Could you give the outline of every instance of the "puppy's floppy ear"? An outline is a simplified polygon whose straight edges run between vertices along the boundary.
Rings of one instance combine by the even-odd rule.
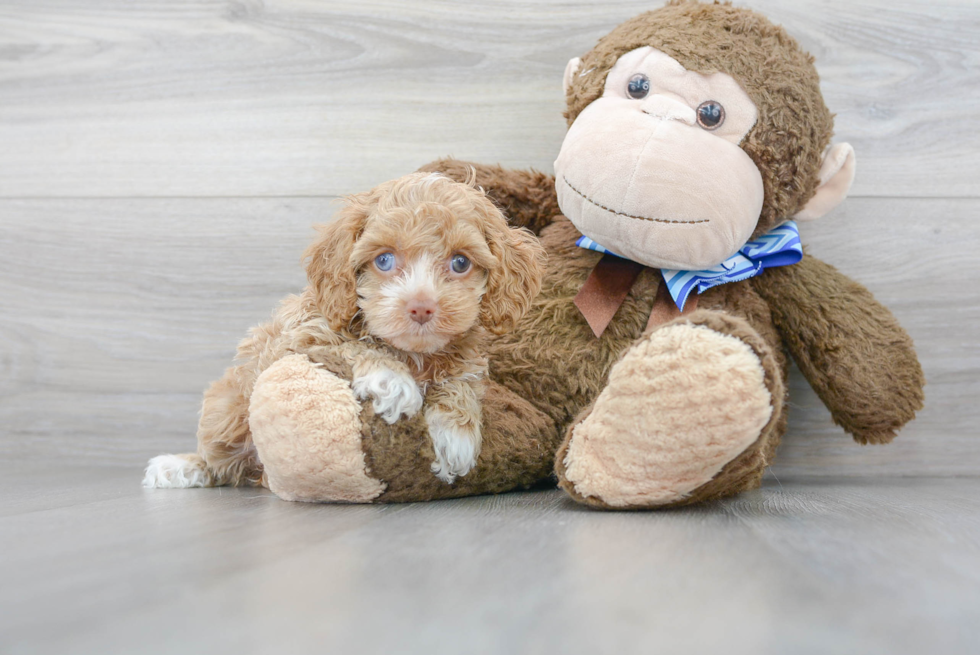
[[[318,227],[318,236],[305,252],[307,278],[314,292],[318,308],[334,331],[347,332],[350,324],[357,311],[357,273],[351,260],[354,245],[364,228],[368,217],[370,204],[366,193],[348,197],[346,205],[331,222]]]
[[[530,307],[533,300],[540,291],[544,270],[545,252],[537,237],[527,229],[509,227],[503,214],[488,201],[484,225],[484,233],[490,250],[499,262],[488,271],[487,289],[483,298],[481,310],[481,321],[486,328],[497,335],[513,330]]]

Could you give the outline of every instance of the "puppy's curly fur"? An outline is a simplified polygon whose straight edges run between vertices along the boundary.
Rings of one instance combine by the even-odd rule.
[[[541,287],[544,253],[536,238],[527,230],[510,228],[502,214],[479,188],[434,174],[415,173],[350,197],[334,221],[320,227],[318,237],[304,254],[309,285],[301,294],[286,297],[270,323],[256,327],[239,346],[235,364],[205,392],[198,432],[198,453],[152,458],[143,484],[160,487],[255,485],[262,483],[262,465],[253,446],[248,423],[249,400],[255,380],[269,366],[286,355],[300,353],[351,381],[352,390],[361,400],[372,399],[375,411],[390,423],[423,410],[436,453],[432,471],[447,483],[468,472],[475,463],[480,450],[480,406],[487,363],[482,351],[488,331],[499,335],[514,328]]]

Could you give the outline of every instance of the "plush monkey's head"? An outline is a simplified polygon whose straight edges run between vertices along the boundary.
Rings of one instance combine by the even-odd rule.
[[[812,58],[782,29],[755,12],[722,4],[703,4],[689,0],[673,0],[665,7],[638,16],[618,26],[580,59],[571,59],[565,73],[568,131],[555,165],[558,199],[564,214],[586,235],[616,253],[654,267],[698,270],[716,265],[738,251],[746,241],[791,218],[810,219],[824,215],[844,198],[854,177],[854,152],[848,144],[829,147],[833,126],[832,116],[824,104]]]

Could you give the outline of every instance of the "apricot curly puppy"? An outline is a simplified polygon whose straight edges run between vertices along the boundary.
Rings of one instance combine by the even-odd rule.
[[[350,197],[336,219],[319,229],[319,236],[304,255],[309,285],[301,294],[286,297],[271,322],[255,328],[238,347],[237,362],[205,392],[196,454],[163,455],[150,460],[143,483],[149,487],[185,487],[261,484],[264,473],[252,442],[248,418],[249,400],[256,378],[273,363],[287,355],[302,354],[334,371],[343,371],[358,399],[372,401],[375,412],[390,424],[423,410],[436,455],[431,471],[447,483],[467,474],[476,463],[481,448],[481,399],[488,367],[483,348],[487,331],[500,334],[514,328],[541,287],[544,251],[528,230],[512,228],[481,189],[435,174],[417,173],[385,183],[370,191]]]

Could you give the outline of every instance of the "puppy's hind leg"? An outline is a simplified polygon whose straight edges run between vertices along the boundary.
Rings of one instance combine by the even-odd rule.
[[[149,460],[142,483],[144,487],[153,488],[185,488],[209,486],[209,477],[206,465],[202,457],[196,453],[160,455]]]
[[[252,441],[248,423],[248,403],[254,377],[243,367],[228,368],[222,378],[214,382],[205,393],[201,417],[198,429],[198,453],[177,455],[161,455],[150,460],[143,482],[145,487],[168,488],[205,487],[228,485],[261,485],[263,470]]]
[[[231,368],[205,392],[201,417],[198,429],[198,454],[203,458],[209,478],[209,486],[232,485],[236,486],[257,485],[261,483],[263,468],[253,443],[248,421],[250,396],[256,375],[250,367],[244,365]]]

